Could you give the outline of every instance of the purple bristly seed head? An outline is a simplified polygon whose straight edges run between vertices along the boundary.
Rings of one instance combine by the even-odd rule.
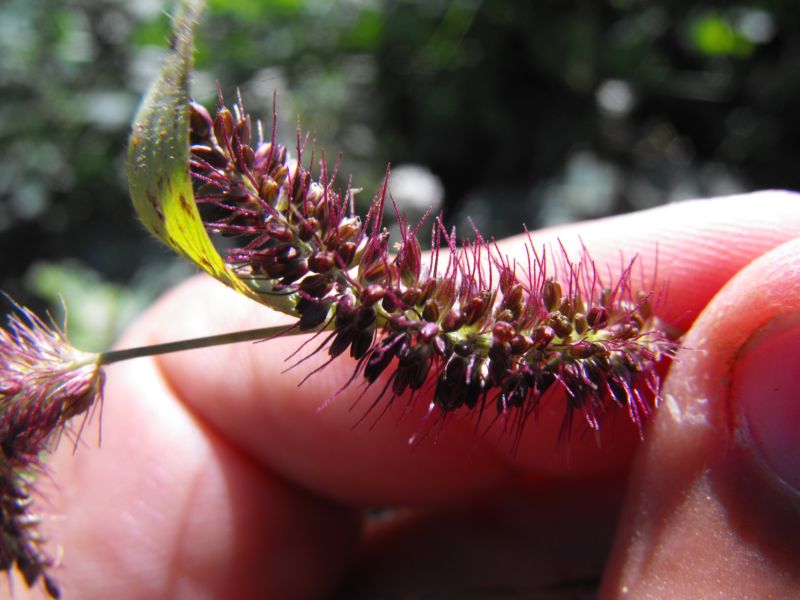
[[[99,356],[79,352],[70,345],[61,331],[46,324],[24,307],[17,307],[17,312],[9,315],[5,329],[0,329],[0,514],[4,515],[0,523],[0,556],[3,569],[17,568],[30,587],[41,579],[46,592],[53,597],[59,596],[57,584],[46,572],[55,563],[43,550],[43,539],[36,529],[37,517],[30,513],[33,495],[32,476],[41,470],[41,453],[51,451],[72,418],[88,411],[101,400],[104,376],[98,365]]]
[[[678,344],[667,336],[654,311],[651,290],[635,291],[629,265],[616,280],[606,281],[585,251],[576,262],[563,253],[548,273],[534,248],[528,248],[532,261],[526,267],[511,261],[476,232],[476,239],[458,248],[455,235],[437,219],[434,223],[432,256],[424,265],[415,229],[399,213],[401,240],[392,247],[382,221],[388,183],[379,190],[363,219],[353,213],[353,189],[337,193],[324,160],[318,177],[303,161],[303,145],[298,143],[295,160],[276,140],[253,140],[251,122],[242,107],[219,110],[214,120],[198,106],[192,106],[192,173],[196,179],[198,202],[214,208],[214,218],[205,220],[210,233],[234,235],[242,243],[228,254],[228,261],[242,276],[270,280],[274,288],[294,298],[301,329],[331,328],[327,351],[332,358],[348,351],[359,362],[356,371],[370,384],[385,375],[393,395],[422,388],[425,378],[435,378],[432,401],[443,413],[495,402],[503,414],[547,401],[551,389],[564,388],[568,414],[577,411],[592,428],[607,405],[624,405],[638,428],[648,409],[633,388],[658,389],[657,361],[673,355]]]

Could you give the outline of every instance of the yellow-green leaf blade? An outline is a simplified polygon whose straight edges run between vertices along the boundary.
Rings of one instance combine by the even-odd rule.
[[[189,98],[188,85],[193,59],[193,31],[205,4],[204,0],[182,0],[173,23],[171,50],[163,64],[158,77],[151,86],[135,118],[128,151],[127,166],[130,193],[135,210],[146,227],[156,236],[179,253],[219,280],[248,296],[255,297],[255,293],[238,278],[224,262],[208,236],[195,202],[189,170]]]

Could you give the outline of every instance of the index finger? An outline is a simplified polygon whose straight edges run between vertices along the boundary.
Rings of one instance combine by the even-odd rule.
[[[304,340],[285,338],[275,341],[216,348],[158,358],[164,377],[179,398],[197,415],[273,471],[321,495],[354,504],[379,504],[445,502],[464,493],[489,486],[521,469],[543,477],[571,477],[625,471],[637,434],[620,418],[606,424],[599,436],[573,436],[568,445],[556,443],[563,415],[561,406],[542,410],[537,421],[527,424],[518,452],[509,454],[507,439],[476,433],[474,419],[456,419],[444,430],[410,449],[409,439],[421,430],[428,399],[420,396],[408,406],[403,398],[395,401],[384,416],[357,424],[377,390],[359,398],[363,391],[358,382],[345,386],[354,369],[351,360],[338,359],[304,382],[306,375],[326,361],[319,352],[293,370],[285,360]],[[641,267],[633,272],[634,285],[655,286],[656,293],[668,288],[667,300],[659,307],[663,317],[685,328],[725,281],[754,258],[800,233],[800,213],[795,195],[775,191],[744,196],[678,204],[634,214],[537,232],[532,242],[553,248],[560,242],[573,255],[584,246],[598,265],[608,264],[613,276],[635,255]],[[149,341],[155,342],[275,324],[282,318],[206,280],[194,280],[169,295],[150,313]],[[508,255],[524,258],[524,238],[515,238],[500,245]],[[345,385],[344,389],[320,412],[319,407]]]

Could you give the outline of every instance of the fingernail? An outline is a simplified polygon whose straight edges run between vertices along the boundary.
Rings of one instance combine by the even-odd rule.
[[[788,486],[800,493],[800,315],[777,319],[757,333],[743,348],[733,370],[731,391],[734,410],[739,412],[742,438],[749,441],[757,458]]]

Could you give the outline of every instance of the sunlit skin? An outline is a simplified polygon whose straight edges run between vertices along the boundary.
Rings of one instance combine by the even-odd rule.
[[[685,347],[673,363],[663,390],[666,400],[640,443],[635,427],[623,418],[604,421],[599,436],[574,434],[568,444],[556,444],[563,413],[543,411],[525,427],[517,452],[509,452],[509,437],[475,430],[474,419],[454,419],[437,435],[409,448],[408,438],[419,431],[428,401],[421,392],[410,409],[400,402],[379,420],[353,428],[365,403],[351,407],[361,391],[355,385],[318,411],[351,372],[353,364],[342,358],[298,388],[304,370],[284,371],[284,360],[300,339],[221,347],[111,365],[102,418],[102,448],[88,429],[77,452],[64,443],[50,464],[53,478],[40,485],[49,500],[44,528],[51,545],[63,547],[61,566],[54,571],[67,598],[333,598],[369,598],[384,592],[456,597],[476,590],[565,593],[592,588],[602,576],[601,597],[791,597],[799,592],[797,493],[778,481],[772,468],[788,468],[741,433],[742,421],[734,401],[747,392],[729,392],[725,383],[733,372],[739,382],[749,362],[736,369],[741,348],[772,320],[798,314],[798,287],[800,214],[797,197],[779,192],[681,204],[626,216],[535,233],[539,243],[561,241],[570,249],[584,243],[596,260],[619,266],[619,252],[658,267],[657,290],[669,289],[660,316],[687,330]],[[134,346],[278,323],[285,319],[201,276],[173,290],[134,325],[119,345]],[[369,506],[398,507],[380,519],[364,512]],[[502,244],[509,255],[523,247],[521,238]]]

